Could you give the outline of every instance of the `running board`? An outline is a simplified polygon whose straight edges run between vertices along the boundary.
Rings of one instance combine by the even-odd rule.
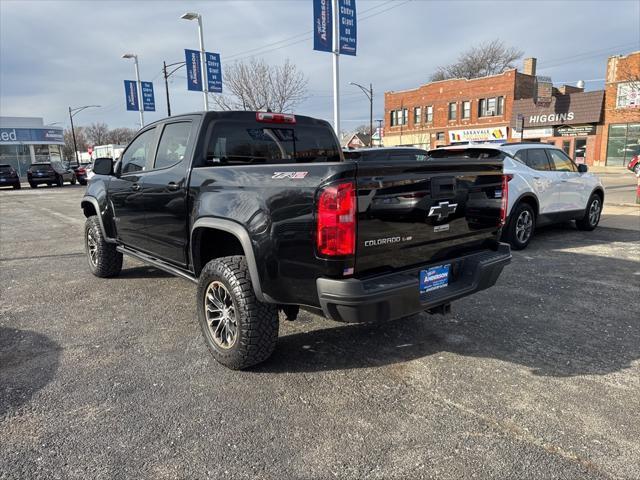
[[[199,279],[178,268],[166,264],[160,261],[155,258],[139,252],[128,249],[122,246],[117,246],[116,250],[122,253],[136,258],[141,261],[173,275],[190,281],[197,284]]]

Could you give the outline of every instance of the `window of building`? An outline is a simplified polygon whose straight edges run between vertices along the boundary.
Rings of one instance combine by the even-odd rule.
[[[432,123],[433,121],[433,106],[427,106],[426,108],[426,112],[425,121],[428,123]]]
[[[496,97],[480,99],[478,103],[478,112],[479,116],[484,117],[489,116],[504,115],[504,97],[500,96],[501,97]]]
[[[391,126],[407,125],[408,116],[408,110],[406,108],[399,110],[394,110],[390,112],[390,118]]]
[[[569,140],[564,140],[562,143],[562,149],[568,156],[570,152],[570,147],[571,143]]]
[[[633,157],[640,154],[640,123],[630,124],[613,124],[609,125],[607,145],[607,150],[606,165],[622,165],[626,166]]]
[[[618,84],[616,102],[616,108],[636,108],[640,107],[640,86],[639,82],[627,82]]]
[[[414,107],[414,124],[420,124],[422,121],[422,111],[421,107]]]
[[[444,141],[445,139],[445,133],[443,132],[437,132],[436,136],[436,140],[440,141]]]
[[[464,119],[468,119],[470,118],[471,110],[471,102],[469,101],[463,101],[462,104],[462,118]]]
[[[448,119],[451,120],[456,120],[457,116],[457,105],[455,102],[451,102],[448,106]]]

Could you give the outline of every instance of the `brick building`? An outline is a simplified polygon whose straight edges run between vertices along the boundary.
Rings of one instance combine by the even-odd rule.
[[[404,145],[412,145],[428,148],[460,142],[475,141],[503,141],[508,140],[514,100],[532,98],[534,93],[536,58],[525,59],[523,72],[512,69],[496,75],[473,79],[453,79],[429,83],[415,89],[393,92],[385,92],[385,116],[384,139],[385,146]]]
[[[566,85],[553,90],[553,95],[549,104],[537,104],[531,99],[516,100],[513,105],[511,121],[510,140],[538,141],[552,144],[562,149],[578,163],[584,163],[592,165],[598,161],[600,154],[601,142],[603,101],[605,92],[603,90],[587,92],[583,92],[581,88]]]
[[[632,157],[640,152],[640,50],[624,56],[609,57],[606,70],[604,113],[603,117],[602,138],[600,149],[600,163],[610,166],[627,165]]]

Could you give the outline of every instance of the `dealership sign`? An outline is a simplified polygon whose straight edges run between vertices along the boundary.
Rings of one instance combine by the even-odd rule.
[[[209,92],[222,93],[222,80],[221,65],[220,54],[207,52],[206,51],[205,55],[208,90]]]
[[[138,93],[137,88],[136,81],[130,80],[124,80],[125,91],[126,105],[128,111],[139,111],[139,106]]]
[[[142,81],[141,85],[143,104],[143,111],[155,111],[155,102],[153,84],[152,82],[146,82]]]
[[[457,130],[449,131],[449,138],[451,143],[464,142],[479,142],[490,141],[507,140],[507,126],[502,126],[500,127],[493,127],[473,129]]]
[[[63,129],[50,129],[46,128],[40,129],[18,128],[0,128],[0,143],[5,144],[36,143],[64,144]]]

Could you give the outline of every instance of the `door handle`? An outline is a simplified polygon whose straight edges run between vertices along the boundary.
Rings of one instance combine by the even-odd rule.
[[[180,188],[179,184],[178,184],[174,182],[170,182],[167,186],[170,191],[175,191],[179,189]]]
[[[534,176],[533,178],[536,180],[540,180],[541,177],[539,176]]]
[[[136,183],[134,183],[133,185],[132,183],[131,189],[135,191],[137,191],[141,190],[142,186]]]

